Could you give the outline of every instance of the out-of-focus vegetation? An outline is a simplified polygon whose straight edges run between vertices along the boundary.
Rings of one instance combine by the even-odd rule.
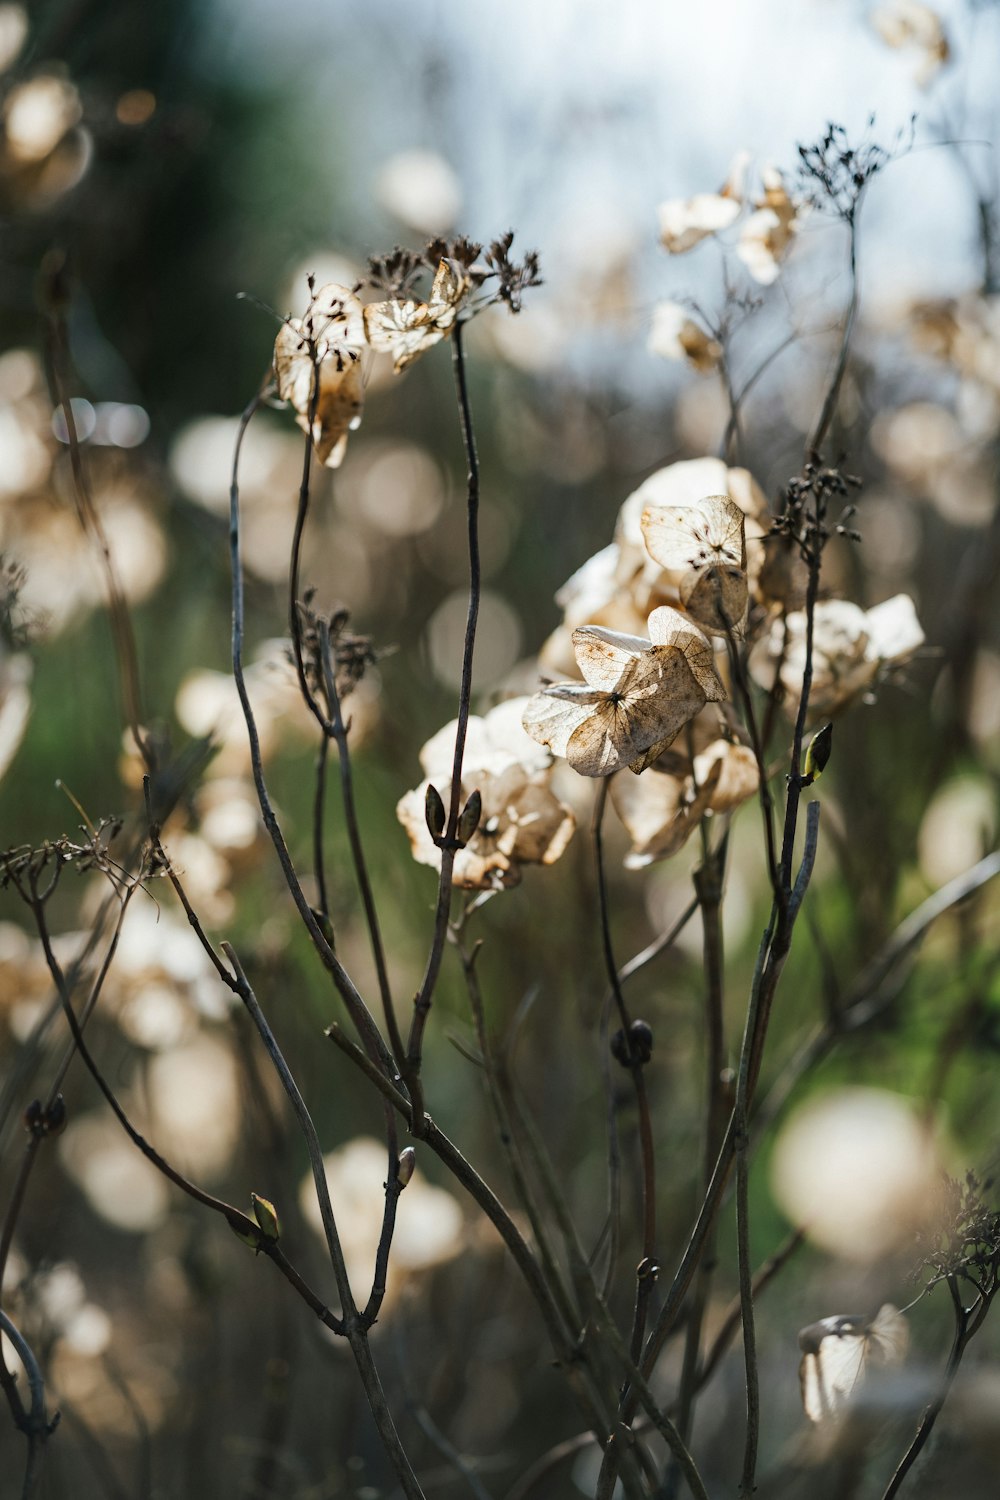
[[[994,120],[965,81],[998,45],[994,5],[957,6],[943,18],[901,0],[873,17],[888,67],[914,65],[916,115],[830,133],[819,83],[811,135],[786,139],[782,158],[730,163],[755,131],[722,143],[699,185],[682,175],[693,139],[661,142],[653,176],[633,157],[622,167],[649,214],[642,230],[592,214],[575,237],[531,201],[530,228],[545,284],[469,323],[465,347],[482,478],[482,591],[473,706],[476,713],[577,670],[568,629],[592,623],[643,635],[652,596],[634,496],[671,505],[731,492],[747,525],[753,646],[748,669],[780,803],[806,633],[801,579],[760,581],[767,529],[814,444],[853,485],[832,516],[815,619],[814,720],[835,722],[815,871],[775,1003],[751,1129],[750,1252],[756,1269],[800,1226],[807,1236],[757,1303],[756,1345],[764,1403],[760,1494],[880,1495],[936,1389],[953,1334],[953,1308],[943,1283],[911,1310],[905,1374],[839,1438],[807,1430],[799,1397],[799,1328],[912,1300],[932,1275],[954,1284],[955,1247],[934,1238],[973,1211],[940,1185],[978,1173],[986,1234],[1000,1112],[997,889],[984,878],[925,924],[899,925],[996,849],[1000,761],[1000,308]],[[0,553],[0,845],[88,844],[103,819],[122,818],[110,864],[130,868],[143,833],[142,777],[99,549],[80,520],[76,448],[135,632],[139,725],[158,755],[164,844],[208,933],[237,951],[315,1119],[356,1298],[367,1299],[385,1196],[384,1111],[367,1082],[322,1034],[344,1011],[299,921],[262,826],[230,663],[229,478],[240,413],[266,380],[281,317],[307,308],[306,274],[351,288],[395,241],[508,228],[463,221],[463,203],[492,204],[444,107],[462,49],[382,4],[342,42],[343,101],[300,88],[284,51],[273,76],[222,43],[233,17],[195,5],[0,4]],[[399,1493],[351,1361],[269,1266],[141,1157],[76,1057],[64,1078],[65,1129],[29,1129],[70,1040],[29,909],[8,889],[0,913],[0,1205],[3,1306],[36,1352],[60,1426],[45,1445],[39,1495],[374,1496]],[[428,776],[448,799],[449,754],[421,767],[420,750],[456,713],[468,590],[465,459],[445,338],[402,374],[366,352],[365,415],[336,471],[315,467],[301,573],[322,610],[342,603],[377,658],[346,703],[360,823],[403,1035],[432,932],[435,877],[411,856],[396,804]],[[538,1459],[563,1442],[532,1495],[595,1494],[600,1461],[529,1296],[496,1232],[419,1141],[372,1341],[389,1405],[426,1494],[517,1495]],[[107,1080],[148,1139],[185,1175],[249,1213],[251,1191],[276,1205],[288,1259],[336,1306],[304,1145],[249,1019],[216,975],[165,879],[135,891],[86,1036]],[[607,1094],[616,1106],[623,1165],[619,1275],[609,1283],[610,1310],[628,1333],[640,1246],[639,1121],[628,1073],[610,1063],[591,818],[596,783],[558,764],[551,789],[577,819],[571,843],[549,805],[552,868],[523,864],[468,922],[489,1027],[597,1266],[607,1257]],[[611,929],[619,965],[673,926],[729,827],[722,919],[725,957],[723,1107],[731,1108],[754,963],[772,899],[754,790],[697,802],[714,760],[693,735],[674,746],[681,769],[617,775],[604,828]],[[317,740],[288,659],[287,572],[304,451],[294,415],[270,399],[249,425],[240,466],[248,671],[270,791],[310,904],[319,908],[312,828]],[[649,1065],[662,1293],[680,1258],[705,1187],[705,947],[700,914],[628,983],[629,1007],[655,1034]],[[732,1201],[718,1219],[715,1273],[696,1286],[651,1382],[688,1437],[711,1495],[736,1492],[746,1400],[738,1331],[685,1430],[684,1329],[699,1319],[707,1351],[739,1292]],[[425,1038],[426,1106],[533,1237],[495,1127],[459,954],[448,944]],[[993,1494],[1000,1348],[986,1321],[909,1484],[914,1494]],[[955,204],[946,280],[894,278],[878,196],[902,178],[915,205],[927,161]],[[377,1014],[378,992],[332,768],[327,797],[327,898],[337,956]],[[110,885],[82,860],[45,908],[57,959],[85,997]],[[21,1494],[25,1442],[0,1413],[0,1497]],[[661,774],[691,837],[628,801]],[[614,588],[607,558],[553,602],[557,588],[615,540]],[[584,25],[568,19],[559,57],[589,56]],[[548,191],[565,137],[553,130],[537,174]],[[632,545],[641,563],[623,592],[621,556]],[[303,80],[315,18],[300,15]],[[871,16],[857,15],[857,47],[872,46]],[[836,358],[857,295],[842,379]],[[422,789],[407,821],[424,838]],[[386,145],[374,172],[366,132]],[[685,481],[670,464],[708,463]],[[396,78],[403,126],[390,130]]]

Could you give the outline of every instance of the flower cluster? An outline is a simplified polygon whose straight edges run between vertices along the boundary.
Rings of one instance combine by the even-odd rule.
[[[478,828],[454,859],[453,884],[470,889],[492,890],[511,887],[520,881],[523,864],[553,864],[563,853],[576,828],[574,814],[558,798],[549,785],[552,756],[527,736],[520,722],[528,702],[524,697],[503,701],[482,717],[472,716],[468,723],[462,777],[462,803],[478,790],[482,802]],[[426,778],[418,789],[406,793],[397,806],[397,816],[409,835],[413,857],[419,862],[440,869],[441,854],[428,829],[425,812],[428,788],[449,786],[454,758],[457,721],[440,730],[421,750],[420,759]]]
[[[540,284],[537,255],[530,251],[520,263],[511,259],[512,232],[486,247],[465,238],[431,240],[422,253],[396,249],[390,255],[369,261],[370,284],[387,293],[385,299],[362,305],[359,286],[351,288],[332,282],[317,289],[310,278],[310,303],[303,318],[285,318],[276,340],[273,361],[277,397],[293,407],[299,427],[311,434],[320,462],[333,469],[343,461],[349,433],[361,425],[366,370],[362,357],[366,350],[391,356],[394,373],[401,373],[430,348],[454,332],[455,327],[491,303],[503,301],[512,312],[519,311],[524,290]],[[416,295],[417,281],[429,271],[434,276],[425,300]]]

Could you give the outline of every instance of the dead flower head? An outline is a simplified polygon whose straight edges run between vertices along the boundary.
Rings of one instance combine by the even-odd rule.
[[[302,319],[286,319],[279,332],[274,347],[274,366],[278,396],[293,407],[299,427],[311,436],[321,463],[335,469],[343,461],[349,433],[360,425],[364,394],[361,361],[364,338],[361,303],[351,290],[332,282],[313,292],[308,310]]]
[[[364,307],[364,331],[372,349],[392,355],[395,373],[400,373],[428,349],[452,332],[460,309],[472,285],[469,272],[453,261],[442,259],[439,263],[427,303],[396,297]]]
[[[899,594],[866,612],[848,600],[819,601],[814,612],[812,674],[809,709],[810,719],[829,717],[869,690],[879,678],[908,661],[925,641],[911,598]],[[800,610],[777,620],[753,647],[749,659],[749,671],[761,687],[770,692],[780,683],[786,713],[793,719],[797,711],[806,658],[806,613]]]
[[[653,611],[648,620],[649,640],[588,625],[573,632],[573,646],[585,683],[558,683],[545,688],[529,700],[522,719],[526,731],[581,774],[594,777],[606,776],[627,766],[638,774],[665,751],[680,731],[708,701],[723,701],[726,692],[715,670],[711,645],[693,623],[671,607],[663,606]]]
[[[633,843],[625,859],[626,868],[637,869],[674,855],[681,849],[706,814],[730,812],[756,792],[759,780],[755,757],[747,746],[718,738],[693,760],[672,749],[640,778],[618,776],[611,781],[610,793],[613,804]]]
[[[763,196],[742,226],[736,253],[754,279],[761,285],[770,285],[776,280],[780,269],[779,263],[786,253],[798,229],[801,205],[791,196],[780,173],[771,168],[763,168],[762,173]]]
[[[529,251],[519,263],[510,257],[514,234],[510,230],[486,247],[464,237],[431,240],[422,252],[416,253],[397,248],[387,257],[369,260],[371,283],[388,292],[388,299],[364,307],[364,333],[372,349],[392,355],[395,373],[400,373],[428,349],[452,333],[461,316],[462,322],[493,302],[504,302],[511,312],[519,312],[524,290],[541,284],[537,254]],[[412,295],[414,284],[429,268],[434,270],[433,282],[427,301],[419,301]]]
[[[681,603],[704,630],[717,634],[740,627],[748,605],[747,561],[743,512],[728,495],[712,495],[701,500],[697,505],[644,507],[640,527],[648,554],[662,567],[676,573]]]
[[[520,718],[529,699],[523,697],[502,702],[484,716],[471,716],[468,722],[461,797],[463,805],[476,789],[481,794],[482,808],[478,828],[454,860],[453,885],[484,890],[510,888],[520,881],[523,864],[552,864],[562,855],[575,829],[575,816],[548,787],[551,756],[524,732]],[[403,795],[396,812],[410,839],[412,856],[419,862],[440,869],[441,854],[428,829],[424,805],[429,784],[434,784],[445,795],[450,784],[457,723],[451,722],[424,744],[420,759],[427,778],[420,787]]]
[[[890,0],[871,11],[870,22],[881,38],[891,49],[912,51],[918,59],[915,77],[919,86],[926,87],[950,57],[950,47],[941,17],[931,7],[916,0]]]

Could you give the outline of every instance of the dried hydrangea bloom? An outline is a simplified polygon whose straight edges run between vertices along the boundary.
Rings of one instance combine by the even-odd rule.
[[[890,1368],[902,1364],[909,1346],[909,1331],[904,1315],[893,1304],[884,1304],[874,1317],[862,1314],[837,1315],[822,1319],[800,1330],[799,1343],[802,1354],[800,1365],[800,1386],[804,1409],[810,1420],[817,1423],[836,1418],[864,1383],[871,1367]]]
[[[849,601],[830,600],[818,602],[814,615],[813,644],[813,671],[809,708],[810,718],[825,718],[843,708],[867,690],[885,670],[904,664],[922,644],[925,638],[909,596],[898,595],[867,612]],[[774,621],[770,629],[753,647],[748,662],[751,675],[767,692],[780,682],[786,714],[795,717],[802,685],[806,651],[806,614],[803,610]]]
[[[350,289],[332,282],[314,293],[304,319],[287,319],[278,333],[274,350],[274,366],[278,396],[294,408],[297,423],[304,432],[310,433],[320,461],[329,468],[337,468],[344,458],[349,433],[360,425],[364,394],[361,361],[364,338],[361,303]]]
[[[755,205],[755,209],[742,226],[736,252],[756,281],[763,285],[772,285],[779,273],[779,263],[787,251],[798,228],[799,207],[789,194],[781,175],[771,167],[762,171],[763,196]]]
[[[686,361],[700,373],[710,372],[717,368],[722,354],[721,344],[693,319],[683,304],[665,300],[655,306],[647,346],[650,352],[668,360]]]
[[[618,581],[630,591],[638,607],[648,610],[661,603],[680,604],[679,574],[656,563],[646,549],[641,520],[646,507],[694,506],[705,496],[726,494],[744,514],[744,536],[747,547],[748,584],[753,587],[766,553],[761,540],[765,533],[768,514],[767,500],[747,469],[727,467],[722,459],[709,457],[673,463],[653,473],[623,503],[616,523],[615,540],[619,548]]]
[[[660,205],[658,211],[661,243],[670,254],[679,254],[688,251],[703,240],[731,226],[740,213],[741,200],[728,183],[719,193],[702,193],[687,199],[668,200]]]
[[[912,49],[918,53],[919,61],[915,76],[919,86],[926,86],[950,57],[950,48],[941,17],[931,7],[916,0],[889,0],[889,3],[878,6],[870,14],[871,24],[885,43],[895,50]]]
[[[614,777],[610,789],[612,802],[633,843],[625,859],[626,868],[637,869],[678,853],[706,814],[729,812],[755,794],[760,780],[752,751],[747,746],[719,739],[692,761],[672,750],[641,777]]]
[[[647,552],[663,568],[677,575],[681,603],[702,628],[713,634],[739,628],[748,607],[747,561],[743,512],[728,495],[710,495],[691,506],[646,506],[642,512],[641,529]]]
[[[482,717],[470,716],[463,760],[462,803],[477,789],[483,802],[478,830],[455,858],[452,884],[469,889],[504,889],[518,884],[524,864],[552,864],[562,855],[575,830],[575,816],[550,790],[547,780],[552,756],[525,733],[521,719],[528,697],[506,700]],[[455,720],[426,742],[419,757],[427,779],[416,789],[405,794],[397,806],[397,816],[409,836],[414,859],[439,870],[442,855],[428,831],[425,809],[426,788],[433,783],[445,797],[452,773],[456,728]]]
[[[638,774],[667,749],[682,729],[708,701],[721,701],[727,695],[714,667],[713,651],[708,641],[690,621],[669,607],[660,607],[648,619],[649,640],[587,625],[573,632],[574,647],[584,683],[556,683],[535,694],[524,711],[524,729],[581,774],[596,777],[608,775],[627,766]]]
[[[439,263],[428,301],[424,303],[394,298],[366,306],[363,313],[365,334],[371,348],[392,355],[395,373],[400,373],[429,348],[453,331],[459,309],[471,287],[471,277],[452,260],[442,259]]]

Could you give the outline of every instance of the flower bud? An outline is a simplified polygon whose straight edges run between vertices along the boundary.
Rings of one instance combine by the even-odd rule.
[[[400,1152],[397,1171],[397,1180],[401,1189],[406,1187],[412,1178],[415,1167],[416,1157],[415,1149],[409,1145]]]
[[[255,1193],[251,1193],[251,1202],[254,1215],[263,1234],[268,1240],[277,1241],[280,1237],[280,1226],[278,1216],[273,1204],[268,1200],[259,1196]]]
[[[428,830],[436,843],[442,836],[444,831],[446,818],[445,809],[442,799],[437,789],[433,784],[429,783],[425,795],[425,817]]]
[[[812,737],[806,752],[801,782],[803,786],[809,786],[818,780],[829,761],[832,748],[833,723],[829,722]]]
[[[482,801],[481,794],[478,789],[472,792],[460,817],[457,832],[458,838],[463,846],[469,842],[475,833],[479,825],[482,813]]]

